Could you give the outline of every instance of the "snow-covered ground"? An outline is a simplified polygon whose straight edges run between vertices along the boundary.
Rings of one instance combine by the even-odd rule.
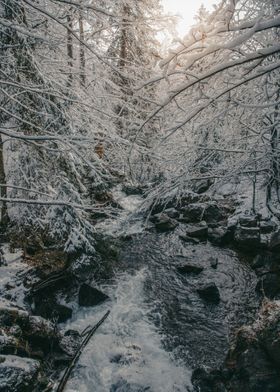
[[[19,306],[24,308],[24,297],[26,290],[23,284],[23,275],[25,275],[31,267],[28,266],[23,260],[23,253],[21,249],[10,250],[10,244],[6,243],[1,245],[0,252],[1,252],[0,275],[0,302],[7,305],[9,303]]]

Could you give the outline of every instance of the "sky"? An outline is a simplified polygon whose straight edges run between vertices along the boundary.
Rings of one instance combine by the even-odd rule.
[[[177,29],[180,37],[184,36],[187,32],[192,24],[194,24],[194,17],[202,3],[209,10],[213,10],[212,4],[217,4],[219,0],[162,0],[162,3],[166,12],[170,12],[170,13],[182,16],[182,18],[179,23]]]

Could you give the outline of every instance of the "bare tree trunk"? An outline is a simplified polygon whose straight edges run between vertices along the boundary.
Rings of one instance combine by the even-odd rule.
[[[86,63],[85,56],[85,52],[83,43],[85,39],[84,30],[84,25],[83,16],[81,10],[79,12],[79,23],[80,43],[80,82],[82,86],[85,86],[86,79],[85,70]]]
[[[67,46],[68,64],[69,68],[68,83],[67,83],[69,87],[72,85],[73,79],[72,69],[73,67],[73,57],[74,59],[73,52],[73,37],[72,33],[73,29],[73,22],[72,7],[69,11],[69,12],[67,15],[67,27],[68,25],[67,34]]]
[[[2,186],[0,188],[0,192],[1,198],[7,198],[7,194],[6,181],[5,168],[4,164],[3,143],[2,136],[0,133],[0,182]],[[7,202],[2,202],[0,217],[0,219],[2,227],[6,227],[9,221],[7,206]]]

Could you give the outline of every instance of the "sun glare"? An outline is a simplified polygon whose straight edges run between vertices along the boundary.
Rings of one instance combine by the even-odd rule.
[[[195,1],[189,0],[161,0],[165,11],[174,15],[178,15],[180,17],[178,21],[177,30],[179,37],[183,37],[188,31],[195,21],[195,16],[198,10],[202,4],[206,7],[206,9],[210,11],[213,10],[213,4],[217,4],[219,0],[193,0]]]

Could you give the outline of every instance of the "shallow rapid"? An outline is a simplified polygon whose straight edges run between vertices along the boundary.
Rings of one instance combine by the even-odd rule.
[[[192,392],[191,375],[193,369],[203,366],[220,366],[223,362],[233,333],[236,328],[253,320],[259,303],[255,290],[256,276],[246,262],[233,250],[215,247],[208,243],[188,244],[180,239],[180,235],[184,234],[185,226],[180,224],[174,232],[158,233],[154,229],[143,230],[143,220],[139,217],[130,224],[128,215],[140,205],[141,198],[133,196],[122,198],[122,194],[118,192],[119,201],[124,206],[124,211],[119,222],[106,222],[98,228],[113,234],[130,234],[127,241],[123,244],[120,254],[120,264],[113,280],[100,288],[112,299],[97,307],[77,309],[71,321],[67,323],[66,328],[82,331],[89,325],[94,326],[109,309],[111,315],[98,330],[82,353],[79,363],[67,385],[67,392],[144,392]],[[207,303],[198,294],[197,289],[213,282],[219,290],[220,300],[218,304]],[[203,270],[198,274],[181,274],[177,268],[186,262],[200,265]],[[213,268],[213,258],[217,262]]]

